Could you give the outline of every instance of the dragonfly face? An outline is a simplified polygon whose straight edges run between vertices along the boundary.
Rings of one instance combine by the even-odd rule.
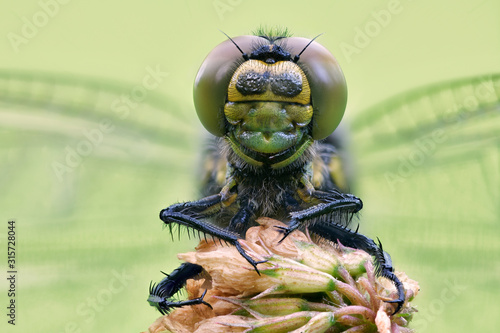
[[[402,284],[394,274],[390,257],[372,240],[347,228],[354,214],[362,208],[361,199],[341,191],[341,173],[335,165],[339,161],[332,138],[327,138],[338,126],[344,113],[347,95],[345,79],[337,62],[328,50],[313,40],[279,34],[275,35],[242,36],[227,40],[215,47],[202,64],[195,81],[194,90],[195,107],[202,124],[214,135],[213,148],[206,156],[207,175],[204,193],[206,197],[196,201],[172,205],[161,211],[160,218],[168,226],[184,226],[234,245],[242,256],[259,272],[257,265],[263,262],[254,261],[242,248],[238,240],[244,237],[248,228],[254,225],[256,218],[265,216],[285,221],[289,226],[280,228],[285,239],[295,229],[308,227],[310,232],[328,240],[366,251],[375,258],[379,274],[392,280],[398,289],[397,312],[404,302],[404,292]],[[162,303],[151,303],[161,311],[168,311],[167,307],[188,305],[194,302],[171,303],[167,301],[197,269],[184,272],[182,267],[158,285],[178,286],[167,291],[154,287],[150,300],[162,298]]]
[[[347,99],[347,89],[343,74],[336,60],[327,49],[321,45],[306,38],[294,37],[252,36],[239,36],[221,43],[210,52],[200,68],[194,84],[194,102],[199,117],[202,123],[209,132],[217,136],[224,136],[227,130],[222,113],[226,102],[277,101],[302,105],[311,105],[314,109],[314,117],[312,117],[311,134],[314,140],[323,139],[333,132],[342,119]]]
[[[271,157],[292,147],[296,147],[304,140],[310,140],[307,126],[311,121],[313,113],[313,108],[310,102],[311,94],[307,78],[298,65],[289,61],[276,62],[271,58],[272,63],[267,63],[257,60],[250,60],[242,64],[232,76],[228,89],[228,100],[224,107],[225,118],[229,124],[227,133],[233,142],[238,142],[244,147],[260,155],[258,162],[264,162]]]

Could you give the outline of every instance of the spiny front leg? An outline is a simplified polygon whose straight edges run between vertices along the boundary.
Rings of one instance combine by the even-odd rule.
[[[362,201],[358,198],[350,194],[346,194],[336,190],[324,192],[324,191],[309,190],[309,195],[305,199],[310,200],[316,199],[321,202],[304,210],[297,211],[291,213],[291,219],[287,227],[275,226],[285,234],[280,242],[286,238],[290,233],[302,226],[307,226],[309,231],[333,242],[340,242],[344,245],[354,248],[363,250],[375,258],[375,264],[377,268],[377,275],[385,277],[391,280],[395,285],[398,291],[398,298],[388,303],[397,303],[396,313],[400,310],[404,303],[405,299],[404,289],[402,284],[394,273],[392,265],[392,261],[388,253],[384,252],[381,245],[377,246],[373,240],[363,235],[346,228],[350,218],[363,207]],[[343,216],[348,218],[347,222],[341,223],[342,219],[335,219],[338,215]]]
[[[255,261],[245,252],[238,241],[242,237],[236,232],[222,228],[207,222],[202,221],[202,219],[212,216],[220,212],[222,208],[221,203],[221,195],[218,194],[204,198],[198,201],[176,204],[164,209],[160,213],[160,219],[171,228],[173,224],[186,227],[204,234],[208,234],[214,238],[219,239],[236,247],[238,251],[254,268],[260,276],[257,265],[266,261]]]
[[[281,242],[291,233],[300,227],[309,225],[313,221],[320,220],[333,214],[349,219],[356,213],[362,209],[363,205],[361,200],[353,195],[349,194],[346,194],[336,190],[326,192],[313,190],[308,199],[309,200],[320,200],[320,203],[303,210],[293,212],[290,214],[291,218],[287,227],[276,226],[276,228],[281,229],[283,233],[283,238],[279,241]]]
[[[389,303],[397,303],[396,311],[392,314],[399,312],[403,305],[405,300],[405,291],[403,285],[394,273],[394,269],[392,265],[392,260],[389,254],[383,250],[380,240],[378,245],[371,239],[363,235],[344,226],[331,222],[332,223],[320,222],[309,226],[309,231],[321,237],[336,243],[339,242],[345,246],[365,251],[374,258],[377,276],[381,276],[387,278],[393,282],[398,292],[398,296],[397,300],[385,301]]]
[[[172,297],[182,288],[185,286],[187,280],[195,277],[202,272],[202,267],[198,265],[190,263],[183,263],[169,275],[169,274],[164,273],[166,276],[160,283],[156,284],[151,283],[149,289],[149,294],[148,301],[150,305],[156,307],[161,314],[164,315],[170,312],[175,307],[179,307],[200,304],[204,304],[212,308],[210,304],[204,301],[203,299],[207,291],[205,291],[201,297],[194,299],[182,301],[172,301]]]

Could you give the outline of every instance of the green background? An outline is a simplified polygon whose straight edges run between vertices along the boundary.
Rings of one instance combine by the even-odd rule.
[[[361,231],[373,237],[378,236],[392,256],[396,267],[421,283],[421,293],[414,302],[419,310],[414,327],[422,332],[488,331],[498,327],[500,262],[499,159],[495,125],[499,123],[498,109],[491,119],[467,130],[477,133],[490,133],[489,140],[474,143],[471,149],[452,148],[470,154],[455,154],[451,162],[443,163],[437,147],[395,187],[388,186],[384,172],[372,171],[377,158],[365,157],[372,150],[360,141],[369,126],[407,126],[405,118],[393,118],[384,123],[369,120],[370,108],[392,96],[439,82],[500,72],[500,3],[493,1],[280,1],[85,1],[22,1],[0,4],[0,215],[1,269],[6,272],[7,220],[16,219],[17,311],[16,326],[6,325],[7,281],[2,277],[0,286],[1,332],[136,332],[145,330],[159,316],[146,302],[149,281],[162,279],[161,270],[168,272],[180,264],[175,253],[192,249],[196,241],[172,241],[157,217],[159,210],[175,202],[196,199],[197,155],[204,131],[197,121],[192,101],[192,84],[199,66],[210,49],[225,39],[219,29],[231,36],[247,34],[261,25],[289,27],[296,36],[312,37],[324,33],[318,40],[338,58],[348,82],[349,98],[346,122],[353,124],[352,147],[356,155],[358,178],[356,192],[365,202]],[[145,100],[124,115],[113,111],[111,105],[140,88],[150,68],[166,73],[155,89],[147,91]],[[379,155],[394,171],[415,145],[418,135],[400,140],[401,150]],[[95,143],[64,172],[54,166],[67,164],[68,151],[82,148],[88,140],[84,133],[94,133]],[[382,151],[396,143],[389,139],[376,147]],[[104,119],[113,127],[95,133]],[[427,112],[431,108],[415,108],[415,112]]]

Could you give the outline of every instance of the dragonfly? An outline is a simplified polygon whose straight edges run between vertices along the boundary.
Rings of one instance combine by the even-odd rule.
[[[397,95],[358,113],[349,125],[350,151],[357,166],[352,185],[363,199],[366,211],[360,220],[375,233],[382,228],[391,230],[393,236],[385,247],[390,252],[403,247],[403,254],[409,254],[402,266],[414,259],[413,267],[423,267],[442,279],[446,273],[439,274],[441,260],[432,259],[437,253],[451,257],[452,264],[458,267],[467,259],[470,269],[461,268],[466,276],[484,275],[488,282],[485,266],[487,251],[467,235],[481,235],[480,241],[498,244],[499,188],[500,74],[490,74],[431,84]],[[54,73],[0,70],[0,126],[4,152],[2,162],[4,188],[14,193],[18,184],[46,178],[56,185],[40,211],[50,218],[54,206],[58,218],[88,213],[79,201],[78,188],[83,181],[105,177],[90,167],[95,159],[117,170],[125,164],[131,164],[158,175],[167,172],[169,178],[176,175],[195,180],[195,173],[191,174],[200,142],[197,121],[189,107],[153,91],[129,111],[137,116],[127,116],[112,107],[125,96],[131,96],[136,84]],[[127,209],[117,204],[113,211],[118,215],[151,199],[128,203]],[[424,256],[411,255],[419,244],[424,248]],[[115,228],[120,222],[116,214],[108,230]],[[460,261],[452,258],[453,249],[463,255]],[[145,183],[151,185],[166,180],[160,177]],[[28,169],[23,174],[15,171],[20,164]],[[40,158],[44,167],[38,166],[35,157]],[[470,250],[479,248],[479,253],[470,254]],[[111,121],[112,126],[104,126],[105,120]],[[84,133],[80,128],[93,128]],[[89,234],[100,232],[95,227]],[[419,240],[419,234],[425,236],[426,240]],[[51,156],[47,151],[58,153]]]

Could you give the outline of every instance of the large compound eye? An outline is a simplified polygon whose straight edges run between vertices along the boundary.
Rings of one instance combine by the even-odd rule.
[[[225,135],[224,128],[225,121],[223,110],[226,99],[228,86],[235,69],[235,63],[239,60],[243,60],[242,54],[230,40],[226,40],[214,48],[205,59],[200,68],[195,80],[193,93],[195,108],[199,118],[205,128],[214,135],[221,136]],[[254,36],[239,36],[232,39],[245,53],[250,53],[255,44],[264,40],[260,37]]]
[[[344,76],[337,61],[329,51],[317,42],[312,42],[302,54],[297,64],[304,69],[310,85],[311,89],[312,104],[314,109],[312,134],[313,139],[318,140],[325,138],[335,130],[339,124],[343,116],[345,110],[347,99],[347,88]],[[299,37],[290,37],[292,38],[282,39],[291,55],[299,54],[310,41],[310,39]]]
[[[347,91],[345,79],[338,63],[331,53],[317,42],[312,42],[301,55],[298,64],[305,72],[311,88],[311,95],[314,112],[312,123],[312,137],[316,140],[323,139],[333,132],[340,122],[343,116],[347,100]],[[200,68],[194,84],[194,103],[199,119],[208,131],[217,136],[225,136],[223,107],[226,102],[228,85],[235,70],[235,63],[242,59],[242,54],[230,40],[226,40],[213,49],[205,59]],[[278,43],[286,48],[292,56],[300,53],[310,41],[310,39],[298,37],[282,38]],[[232,39],[245,53],[250,54],[255,46],[267,40],[257,36],[240,36]],[[288,84],[287,93],[296,92],[290,87],[298,85],[293,77],[283,77],[272,83],[272,90],[279,95],[281,91],[278,84]],[[258,82],[255,82],[255,89],[260,91]]]

